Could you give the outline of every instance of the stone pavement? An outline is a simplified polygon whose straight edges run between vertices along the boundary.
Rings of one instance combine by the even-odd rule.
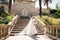
[[[6,39],[7,40],[53,40],[48,37],[49,36],[43,35],[37,35],[33,36],[23,35],[20,35],[16,36],[11,36]]]

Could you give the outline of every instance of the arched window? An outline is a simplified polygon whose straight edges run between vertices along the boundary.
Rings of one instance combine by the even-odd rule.
[[[28,10],[24,8],[22,11],[22,16],[27,16],[28,11],[26,11]]]

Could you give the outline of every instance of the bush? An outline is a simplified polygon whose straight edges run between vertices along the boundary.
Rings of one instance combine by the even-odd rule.
[[[8,16],[5,18],[7,19],[11,21],[12,21],[12,20],[14,16],[12,15]]]
[[[47,13],[42,13],[42,15],[46,16],[47,15],[49,14]]]
[[[51,11],[50,9],[50,14],[53,14],[57,12],[57,10],[53,9]]]
[[[56,18],[60,18],[60,10],[53,9],[49,11],[51,12],[49,13],[42,13],[43,16],[48,16]]]
[[[1,6],[0,9],[0,17],[5,17],[9,14],[5,12],[4,6]]]
[[[0,9],[0,24],[7,24],[12,20],[13,16],[13,15],[8,16],[8,13],[5,12],[4,6],[1,6]]]
[[[60,25],[60,19],[55,18],[46,16],[39,17],[41,16],[35,16],[46,24],[49,25],[47,24],[54,25]]]
[[[60,18],[60,13],[56,13],[54,14],[50,14],[50,17],[59,18]]]
[[[8,24],[13,18],[13,16],[11,15],[9,16],[8,16],[4,18],[0,17],[0,24]]]

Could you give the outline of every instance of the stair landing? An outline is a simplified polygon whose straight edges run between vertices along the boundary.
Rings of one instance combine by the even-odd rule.
[[[5,40],[53,40],[51,39],[47,36],[46,35],[42,35],[30,36],[23,35],[20,35],[16,36],[11,36]]]

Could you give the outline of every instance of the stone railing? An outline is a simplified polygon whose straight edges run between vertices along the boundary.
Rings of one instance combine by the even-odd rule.
[[[17,14],[13,19],[12,21],[7,24],[0,24],[0,40],[3,40],[7,38],[7,36],[8,38],[12,30],[16,24],[19,18],[19,16]]]
[[[53,39],[59,40],[60,38],[60,26],[52,25],[47,25],[45,26],[46,28],[46,35],[47,35]]]
[[[3,37],[6,37],[8,34],[8,30],[9,32],[8,27],[8,26],[4,24],[0,24],[0,38],[1,40],[5,38]]]
[[[34,23],[36,26],[38,32],[39,30],[38,34],[44,34],[44,28],[45,24],[37,18],[35,16],[34,19],[35,20]]]
[[[53,39],[60,40],[60,26],[54,25],[45,25],[42,21],[41,22],[38,18],[34,17],[36,26],[38,26],[40,28],[42,29],[40,30],[44,29],[44,35],[46,35],[52,38]]]

